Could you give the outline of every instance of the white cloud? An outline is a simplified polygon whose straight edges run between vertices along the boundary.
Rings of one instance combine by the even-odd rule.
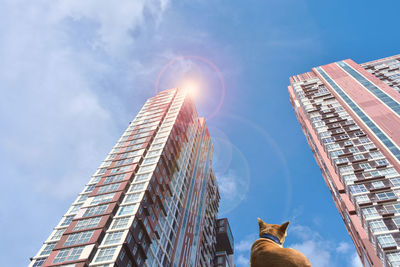
[[[238,267],[242,266],[244,267],[248,267],[250,263],[250,259],[249,258],[244,256],[244,255],[241,254],[237,257],[236,262],[235,262]]]
[[[352,245],[346,242],[340,242],[337,248],[336,249],[337,252],[340,253],[345,253],[350,252],[348,251],[352,249]]]
[[[235,244],[235,252],[240,252],[238,253],[245,252],[249,252],[251,249],[251,247],[254,242],[258,237],[257,234],[252,234],[248,235],[243,239],[238,242],[240,243]]]
[[[238,191],[237,177],[234,171],[228,169],[227,173],[223,174],[218,174],[217,176],[219,188],[221,194],[224,199],[229,200],[227,201],[232,200],[236,197],[237,197]]]
[[[363,267],[363,266],[360,259],[358,254],[356,253],[358,252],[354,252],[352,256],[351,255],[351,259],[350,261],[351,267]]]
[[[348,261],[351,266],[358,266],[359,262],[358,255],[354,252],[355,248],[350,243],[342,241],[338,244],[331,240],[324,239],[320,233],[309,227],[302,225],[293,225],[289,230],[288,236],[287,240],[293,238],[299,239],[298,241],[293,243],[288,243],[285,247],[295,248],[307,256],[313,266],[325,267],[336,266],[335,262],[339,260],[344,261]],[[352,254],[355,253],[356,257]]]
[[[330,266],[331,259],[331,255],[327,245],[324,242],[312,240],[308,240],[301,243],[294,244],[290,246],[290,247],[298,250],[308,257],[308,258],[313,266],[323,267]]]
[[[111,93],[101,89],[105,86],[102,76],[117,80],[129,79],[129,75],[122,73],[116,74],[116,70],[123,68],[122,61],[114,61],[128,55],[135,41],[131,31],[145,26],[144,22],[151,19],[159,23],[168,2],[164,0],[142,1],[121,0],[117,3],[103,0],[75,1],[68,0],[54,1],[13,1],[3,1],[0,8],[2,23],[0,27],[0,40],[2,44],[0,66],[2,70],[0,77],[4,90],[0,99],[0,118],[6,131],[0,131],[0,146],[13,163],[7,166],[8,172],[13,173],[35,191],[63,198],[77,192],[99,162],[116,138],[115,133],[120,131],[118,123],[129,121],[130,117],[121,113],[123,88],[117,88]]]

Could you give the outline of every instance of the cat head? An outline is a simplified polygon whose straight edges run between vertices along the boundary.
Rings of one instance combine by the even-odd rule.
[[[285,238],[287,234],[287,230],[289,223],[290,222],[286,222],[281,225],[277,224],[268,224],[263,221],[259,218],[258,217],[259,230],[259,234],[260,238],[263,234],[269,234],[274,236],[279,239],[281,244],[283,244],[285,240]]]

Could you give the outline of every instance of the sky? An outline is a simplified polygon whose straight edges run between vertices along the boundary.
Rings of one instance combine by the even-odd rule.
[[[7,266],[26,266],[63,215],[145,101],[159,90],[182,86],[185,80],[196,81],[199,91],[196,103],[200,116],[205,116],[214,144],[214,167],[222,196],[219,216],[229,218],[235,242],[235,259],[238,267],[249,266],[250,247],[258,235],[257,217],[274,224],[290,221],[285,246],[296,248],[305,254],[314,266],[361,266],[352,242],[338,213],[291,107],[287,90],[290,76],[310,71],[313,67],[348,58],[361,63],[399,53],[398,14],[400,2],[387,0],[379,2],[367,0],[342,1],[292,0],[239,1],[165,0],[121,0],[117,1],[95,0],[0,0],[0,123],[0,155],[2,183],[0,217],[2,265]]]

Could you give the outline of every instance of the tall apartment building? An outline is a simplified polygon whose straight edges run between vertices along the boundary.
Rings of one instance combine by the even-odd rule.
[[[364,266],[400,266],[400,158],[400,55],[365,63],[360,65],[349,59],[314,68],[309,72],[291,77],[289,89],[290,100],[310,146],[348,231],[355,244],[358,253]]]
[[[217,219],[217,226],[216,231],[217,229],[216,237],[217,241],[216,246],[216,254],[214,260],[214,267],[234,267],[234,239],[230,227],[229,223],[227,218]]]
[[[46,266],[82,267],[87,266],[99,267],[128,266],[213,266],[216,242],[216,219],[220,197],[215,177],[211,166],[213,149],[208,130],[204,119],[198,117],[194,103],[185,90],[171,89],[162,92],[149,99],[112,149],[90,180],[54,229],[39,251],[32,259],[29,267]]]

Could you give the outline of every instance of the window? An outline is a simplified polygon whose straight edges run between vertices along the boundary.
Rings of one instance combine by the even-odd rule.
[[[76,233],[70,234],[64,244],[64,246],[76,245],[77,244],[83,244],[89,242],[90,239],[94,231],[92,230],[93,231],[88,231]]]
[[[75,212],[79,211],[80,207],[84,204],[82,203],[80,204],[74,205],[72,209],[69,213],[77,213]]]
[[[115,246],[113,247],[103,248],[99,250],[98,256],[97,257],[95,261],[96,262],[107,261],[112,259],[113,255],[114,254],[117,247]]]
[[[339,170],[340,174],[342,174],[346,173],[351,172],[353,171],[353,167],[351,166],[342,166],[344,167],[340,167]]]
[[[382,220],[374,220],[369,222],[369,225],[373,233],[379,232],[386,231],[388,230],[386,226]]]
[[[342,158],[338,158],[334,160],[335,164],[346,163],[348,162],[348,159],[344,157]]]
[[[400,227],[400,217],[396,217],[394,218],[393,219],[394,224],[395,223],[397,227]]]
[[[140,172],[144,172],[153,171],[155,166],[156,165],[151,165],[147,166],[142,166],[139,171]]]
[[[149,179],[150,173],[144,173],[146,174],[142,174],[136,175],[135,180],[135,182],[142,181]],[[151,167],[153,167],[152,165]]]
[[[64,249],[60,250],[56,257],[54,258],[53,263],[60,263],[66,261],[73,261],[79,259],[84,247],[82,246],[83,247],[79,247]]]
[[[391,247],[391,246],[395,246],[397,245],[394,239],[391,234],[385,234],[377,237],[378,242],[382,248]]]
[[[364,195],[355,196],[355,202],[359,204],[362,203],[370,202],[370,199],[369,198],[366,194]]]
[[[376,164],[379,166],[388,165],[388,161],[385,159],[380,159],[376,161]]]
[[[354,159],[357,160],[365,159],[364,158],[364,156],[360,154],[356,154],[358,155],[354,155]]]
[[[129,190],[129,192],[138,191],[143,190],[145,186],[145,183],[139,183],[135,184],[132,184]]]
[[[384,187],[384,183],[381,181],[375,181],[377,182],[372,182],[371,185],[375,188],[380,188]]]
[[[82,217],[87,217],[101,214],[105,213],[108,207],[108,204],[104,204],[106,205],[102,205],[88,208],[85,212]]]
[[[108,233],[105,239],[104,244],[105,245],[113,244],[117,243],[121,240],[122,234],[125,232],[123,231],[120,231],[116,232]]]
[[[88,193],[92,191],[93,191],[94,187],[95,189],[95,184],[91,185],[88,185],[85,190],[84,193]]]
[[[111,184],[103,186],[100,187],[97,193],[98,194],[114,191],[118,190],[118,189],[121,184],[122,183],[114,183],[116,184]]]
[[[141,193],[132,193],[134,194],[129,194],[125,196],[124,203],[128,203],[138,201],[140,198]]]
[[[394,178],[390,178],[390,180],[394,187],[395,186],[400,186],[400,177],[396,177]]]
[[[76,215],[72,215],[70,216],[66,216],[63,221],[60,225],[61,226],[65,226],[69,225],[75,216]]]
[[[131,167],[132,166],[128,165],[127,166],[116,168],[111,169],[110,174],[120,173],[129,171]]]
[[[149,164],[157,162],[158,158],[159,157],[153,157],[149,158],[146,158],[143,162],[142,164]]]
[[[118,174],[120,175],[115,175],[106,177],[104,181],[104,184],[108,184],[109,183],[122,181],[124,178],[125,174]]]
[[[357,180],[357,179],[356,175],[352,174],[348,174],[350,175],[344,175],[343,178],[345,184],[347,185],[347,184],[356,180]]]
[[[56,240],[60,239],[66,229],[65,227],[64,229],[60,229],[56,230],[56,231],[51,238],[51,240]]]
[[[392,253],[387,253],[386,255],[388,260],[391,264],[392,266],[396,266],[400,265],[400,252],[390,252]]]
[[[376,196],[377,196],[379,200],[383,200],[394,199],[396,198],[396,196],[392,191],[389,191],[385,192],[377,193]]]
[[[366,219],[374,217],[379,216],[379,214],[376,210],[375,207],[366,207],[368,208],[364,208],[361,210],[364,217]]]
[[[79,220],[74,228],[74,231],[87,229],[96,227],[100,221],[101,219],[101,217],[94,217],[96,218],[91,218],[80,220]]]
[[[380,158],[384,156],[383,155],[381,152],[377,151],[372,151],[371,153],[370,151],[370,156],[374,159]]]
[[[118,215],[122,215],[133,214],[135,206],[137,205],[135,204],[130,204],[132,205],[123,206],[122,205],[119,209]]]
[[[354,147],[350,147],[349,150],[349,152],[356,153],[360,151],[358,149]]]
[[[129,217],[125,217],[123,218],[118,218],[114,220],[114,225],[113,223],[112,229],[118,229],[123,228],[129,225],[128,224],[130,218]]]
[[[392,204],[384,205],[384,207],[388,214],[389,213],[400,213],[400,203],[395,203],[397,204]]]
[[[91,202],[90,205],[93,205],[107,202],[112,201],[113,197],[114,197],[115,193],[108,193],[110,194],[101,195],[93,197]]]
[[[371,167],[369,163],[361,163],[359,164],[360,168],[367,170],[372,168]]]
[[[88,194],[84,194],[86,195],[81,195],[78,200],[77,202],[81,202],[85,201],[88,197]]]
[[[39,258],[41,259],[36,259],[35,263],[31,266],[33,267],[38,267],[42,266],[46,259],[47,258]]]
[[[42,251],[40,254],[41,256],[45,255],[49,255],[51,251],[52,251],[55,246],[57,242],[52,242],[54,243],[50,243],[46,244],[46,246]]]

